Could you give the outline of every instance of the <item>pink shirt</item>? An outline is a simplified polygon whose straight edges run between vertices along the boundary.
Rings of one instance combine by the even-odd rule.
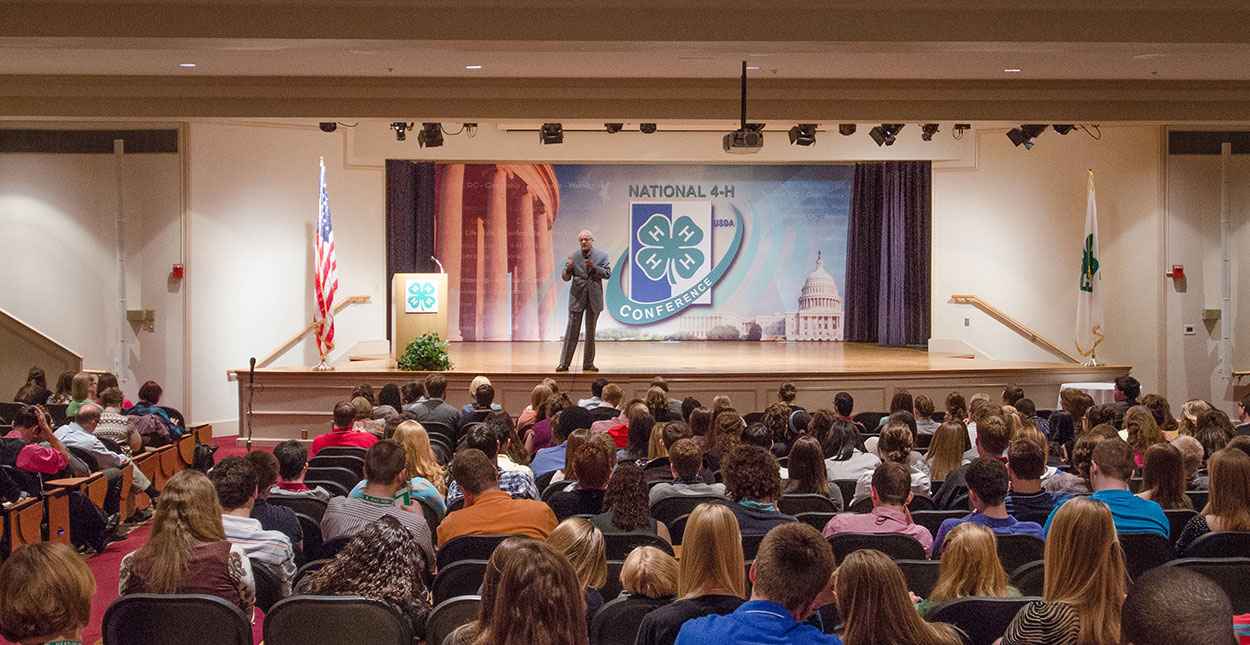
[[[879,506],[873,509],[871,513],[863,514],[844,513],[836,515],[828,522],[823,531],[825,538],[842,533],[897,533],[911,536],[918,540],[923,547],[927,558],[931,553],[933,538],[928,528],[912,523],[904,511],[889,507]]]
[[[28,443],[18,454],[15,465],[20,469],[28,471],[49,474],[53,474],[65,468],[68,461],[64,454],[38,443]],[[13,430],[4,437],[10,439],[20,439],[25,441],[25,437],[17,430]]]

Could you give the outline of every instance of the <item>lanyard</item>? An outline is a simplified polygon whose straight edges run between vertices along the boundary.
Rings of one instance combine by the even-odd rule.
[[[361,500],[377,504],[389,506],[394,506],[394,498],[384,498],[378,497],[362,492],[361,493]]]

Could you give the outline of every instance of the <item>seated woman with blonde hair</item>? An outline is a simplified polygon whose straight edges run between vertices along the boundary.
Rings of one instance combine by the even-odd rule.
[[[676,559],[658,548],[647,546],[643,546],[634,549],[625,559],[621,572],[622,589],[631,596],[658,600],[671,601],[675,596],[679,581],[679,565]]]
[[[982,525],[967,522],[958,525],[945,536],[938,579],[929,597],[915,607],[922,617],[927,617],[931,609],[944,602],[965,597],[1021,597],[1020,591],[1008,585],[1008,577],[997,555],[997,540],[992,530]]]
[[[82,645],[83,630],[91,618],[92,597],[96,589],[94,578],[83,560],[72,547],[62,543],[42,542],[22,547],[13,552],[0,567],[0,604],[0,636],[9,641],[23,645],[61,644],[66,645]]]
[[[586,625],[587,631],[593,618],[603,606],[604,600],[598,590],[605,585],[607,578],[606,544],[602,532],[584,518],[572,517],[561,522],[546,540],[546,544],[565,557],[574,570],[581,589],[586,609]]]

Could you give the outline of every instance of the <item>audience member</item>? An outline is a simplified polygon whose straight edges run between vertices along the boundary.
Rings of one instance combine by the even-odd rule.
[[[354,387],[350,396],[351,399],[362,398],[366,401],[371,408],[377,404],[377,398],[371,384],[364,383]]]
[[[664,422],[675,420],[680,420],[680,401],[676,401],[677,410],[673,410],[673,404],[667,396],[667,391],[657,385],[653,385],[647,390],[644,400],[649,413],[655,421]]]
[[[641,467],[631,461],[618,465],[608,480],[603,499],[603,513],[590,518],[590,522],[606,535],[613,534],[641,534],[657,536],[666,541],[672,541],[666,525],[650,517],[648,497],[648,487]]]
[[[722,471],[727,494],[733,502],[731,509],[737,518],[741,532],[745,535],[760,535],[781,524],[797,521],[794,517],[777,511],[776,504],[781,495],[781,481],[776,458],[765,449],[753,446],[741,446],[731,453]]]
[[[794,645],[821,644],[835,645],[842,642],[838,637],[822,633],[820,629],[803,622],[821,606],[832,599],[828,588],[835,567],[832,551],[816,530],[806,524],[792,523],[775,527],[765,535],[750,571],[752,586],[751,599],[727,615],[708,615],[688,621],[681,628],[676,640],[677,645],[725,645],[729,643],[756,643],[762,645],[785,643]]]
[[[719,412],[713,412],[712,424],[708,439],[704,446],[705,456],[712,460],[714,470],[723,469],[725,463],[741,443],[741,437],[745,424],[742,418],[732,407],[724,408]]]
[[[927,618],[931,609],[942,603],[964,597],[1021,597],[1020,591],[1008,585],[1008,577],[998,557],[995,533],[987,527],[970,522],[957,525],[945,535],[941,550],[942,554],[938,578],[929,596],[915,607],[921,616]]]
[[[1006,424],[1000,416],[985,416],[984,412],[994,407],[991,404],[984,404],[973,414],[979,418],[975,432],[974,447],[976,454],[973,458],[985,458],[1001,460],[1008,447],[1011,436]],[[967,466],[961,467],[948,472],[941,487],[933,496],[934,502],[938,508],[951,509],[956,508],[958,499],[967,492],[967,483],[965,477]]]
[[[600,377],[591,382],[591,398],[579,399],[576,405],[590,410],[598,407],[602,402],[602,395],[603,389],[609,382],[605,379]]]
[[[805,420],[798,422],[802,423],[804,432],[810,421],[810,416],[805,411],[793,410],[787,405],[780,403],[774,403],[766,408],[759,421],[767,431],[766,435],[770,444],[776,444],[775,455],[781,456],[786,454],[791,441],[801,433],[792,421],[792,417],[798,417]]]
[[[1190,490],[1207,487],[1207,479],[1205,475],[1198,477],[1199,470],[1203,468],[1204,460],[1204,451],[1200,442],[1190,435],[1179,435],[1170,442],[1181,454],[1184,473],[1183,478],[1186,490]]]
[[[578,452],[593,435],[589,429],[577,429],[570,433],[565,442],[565,463],[563,468],[552,473],[550,479],[551,483],[564,482],[576,482],[577,477],[574,462],[574,458]],[[604,445],[611,451],[615,451],[615,445],[609,437]],[[570,490],[573,485],[563,486],[562,490]]]
[[[589,412],[582,408],[570,406],[561,410],[551,424],[551,438],[557,441],[557,445],[541,449],[536,452],[530,466],[535,477],[540,477],[547,473],[562,469],[565,465],[566,453],[566,442],[570,433],[580,428],[590,428],[591,424]]]
[[[1173,416],[1168,400],[1159,394],[1149,394],[1141,398],[1141,405],[1150,410],[1156,424],[1163,433],[1167,442],[1175,439],[1178,434],[1178,420]]]
[[[915,416],[918,434],[923,435],[933,435],[941,424],[931,418],[935,413],[935,406],[933,401],[928,397],[924,395],[917,395],[914,399],[914,407],[913,412]]]
[[[47,404],[49,399],[52,395],[52,391],[47,388],[45,372],[42,368],[35,366],[30,368],[25,384],[19,389],[13,400],[18,403],[29,405],[42,405]]]
[[[583,591],[573,567],[566,558],[546,544],[525,540],[514,546],[515,552],[504,559],[488,606],[485,588],[478,626],[479,632],[473,642],[479,645],[509,645],[523,643],[537,645],[588,645],[587,610]],[[515,602],[519,598],[524,598],[524,602]]]
[[[621,414],[621,405],[623,398],[623,392],[620,386],[616,384],[608,383],[603,387],[602,394],[602,401],[597,405],[588,409],[594,422],[613,419],[617,417]]]
[[[556,419],[564,410],[575,407],[567,395],[562,393],[555,393],[542,404],[538,411],[538,417],[526,439],[526,448],[535,454],[535,460],[544,449],[560,446],[554,444],[563,441],[562,437],[566,437],[568,433],[558,435]],[[543,472],[535,472],[536,476],[541,476]]]
[[[573,463],[577,474],[576,486],[570,490],[565,490],[552,494],[547,502],[558,519],[562,520],[569,517],[586,514],[597,515],[603,511],[603,501],[607,482],[611,474],[615,459],[605,440],[595,440],[603,435],[592,435],[573,457]]]
[[[70,417],[76,417],[79,407],[88,402],[94,401],[97,393],[95,379],[90,373],[84,372],[79,372],[74,375],[71,384],[71,399],[67,404],[66,415]]]
[[[330,432],[316,436],[313,441],[310,456],[314,456],[323,448],[335,446],[347,446],[368,448],[378,441],[378,437],[371,433],[355,430],[354,425],[357,415],[357,408],[349,401],[341,401],[335,405],[333,412],[333,424]]]
[[[700,406],[692,410],[688,422],[690,426],[692,437],[701,448],[706,448],[711,440],[711,411]]]
[[[54,479],[64,476],[85,475],[89,472],[69,451],[50,427],[51,417],[41,406],[24,406],[17,411],[9,421],[13,429],[0,440],[0,465],[12,466],[24,471],[49,475]]]
[[[889,557],[879,551],[865,549],[849,553],[838,568],[834,586],[838,611],[843,621],[843,637],[846,645],[959,645],[963,640],[949,624],[925,622],[913,606],[902,571]]]
[[[826,497],[833,503],[837,511],[841,511],[845,506],[839,487],[830,485],[820,443],[814,437],[803,436],[794,441],[788,458],[787,469],[788,478],[783,482],[783,495],[794,494],[814,494]]]
[[[109,482],[109,490],[103,502],[103,510],[110,515],[119,512],[123,494],[132,497],[137,493],[146,493],[153,502],[160,496],[156,488],[140,469],[134,467],[131,490],[122,491],[123,475],[122,469],[130,463],[130,458],[121,453],[112,451],[94,434],[102,416],[102,407],[92,402],[88,402],[80,406],[74,419],[55,431],[54,435],[69,449],[76,449],[93,457],[97,471],[102,471]],[[147,511],[137,510],[128,521],[145,521],[151,517]]]
[[[80,645],[83,641],[83,631],[91,617],[92,598],[97,588],[91,572],[81,557],[69,545],[53,542],[41,542],[17,548],[0,566],[0,606],[0,637],[20,645]]]
[[[388,383],[383,386],[378,394],[377,405],[373,410],[374,418],[383,418],[398,417],[403,411],[403,406],[401,394],[398,386],[392,383]]]
[[[969,460],[965,459],[964,455],[968,448],[969,441],[966,427],[962,419],[957,420],[949,419],[936,426],[925,459],[926,467],[933,485],[937,485],[944,480],[947,474],[967,464]]]
[[[1142,490],[1137,497],[1157,502],[1165,510],[1171,509],[1192,508],[1192,503],[1185,493],[1186,483],[1182,454],[1179,449],[1166,442],[1153,444],[1147,449],[1144,458]]]
[[[481,405],[478,399],[478,391],[481,386],[486,385],[491,385],[493,386],[489,378],[483,375],[477,375],[471,381],[468,388],[469,396],[472,401],[463,405],[460,409],[461,414],[472,411]],[[502,410],[502,406],[497,403],[493,403],[493,396],[490,405],[491,411],[498,411]]]
[[[278,476],[279,463],[272,453],[261,450],[254,450],[247,453],[244,457],[252,466],[255,472],[257,481],[256,492],[251,511],[250,517],[260,522],[261,528],[267,531],[277,531],[286,536],[298,561],[302,560],[301,553],[303,538],[302,528],[294,510],[287,507],[268,504],[268,498]]]
[[[456,422],[457,438],[462,435],[466,425],[483,422],[490,413],[494,411],[494,403],[495,391],[492,385],[488,382],[478,386],[475,392],[475,404],[467,405],[468,409],[461,412]]]
[[[1124,599],[1127,576],[1124,555],[1119,543],[1111,509],[1104,503],[1083,497],[1076,497],[1062,504],[1052,516],[1045,551],[1045,577],[1043,601],[1030,603],[1020,610],[1010,624],[1001,642],[1005,645],[1034,645],[1040,643],[1096,645],[1116,645],[1120,643],[1119,616]]]
[[[143,443],[142,438],[132,422],[132,418],[121,413],[124,409],[124,400],[121,390],[116,388],[108,388],[100,392],[100,403],[103,408],[100,419],[93,433],[96,437],[113,442],[124,456],[130,457],[143,451]]]
[[[627,445],[616,451],[616,460],[621,461],[644,461],[648,459],[649,441],[657,419],[648,412],[643,412],[632,417],[628,425]]]
[[[1091,457],[1090,480],[1093,492],[1090,499],[1104,503],[1110,508],[1117,530],[1126,533],[1151,531],[1159,533],[1165,537],[1169,537],[1169,522],[1158,503],[1137,497],[1130,492],[1129,485],[1133,470],[1133,449],[1125,442],[1118,439],[1110,439],[1096,444]],[[1064,504],[1071,503],[1072,499],[1060,501],[1045,524],[1048,533],[1058,511]]]
[[[370,400],[362,396],[355,396],[350,402],[356,412],[352,427],[353,430],[379,435],[383,433],[385,428],[386,423],[386,419],[375,419],[374,412],[374,407]]]
[[[227,541],[222,521],[223,513],[213,484],[205,474],[189,469],[178,472],[166,482],[156,508],[150,538],[141,548],[124,556],[120,564],[119,593],[123,595],[138,593],[179,594],[197,593],[221,597],[250,615],[255,597],[255,583],[248,555],[243,547]]]
[[[424,638],[428,616],[431,610],[422,580],[428,568],[413,534],[393,517],[385,516],[362,529],[332,560],[302,581],[298,590],[300,594],[361,596],[382,602],[401,611],[410,624],[415,643]]]
[[[682,401],[668,396],[670,391],[670,387],[666,379],[657,375],[650,382],[649,387],[657,387],[661,389],[668,398],[669,406],[671,412],[676,415],[680,415],[681,411]]]
[[[679,584],[679,563],[674,557],[657,548],[650,546],[642,546],[631,551],[623,562],[620,577],[623,591],[631,596],[671,602],[674,598]]]
[[[423,382],[414,380],[406,383],[401,387],[402,412],[412,412],[416,403],[426,399]]]
[[[242,457],[226,457],[208,473],[223,511],[221,520],[226,537],[232,544],[241,546],[248,557],[270,569],[279,580],[281,596],[289,595],[296,568],[293,547],[287,535],[275,530],[265,530],[260,521],[250,517],[258,488],[258,478],[255,469],[249,461]]]
[[[663,424],[657,424],[663,455],[650,458],[644,467],[644,474],[648,483],[661,482],[668,482],[672,480],[671,467],[671,459],[669,454],[673,445],[679,440],[692,438],[691,430],[686,422],[674,421]]]
[[[308,469],[308,455],[307,450],[302,443],[296,440],[286,440],[274,446],[273,454],[278,460],[278,480],[271,489],[270,494],[274,498],[291,497],[311,497],[328,501],[331,496],[329,491],[319,486],[314,489],[308,487],[303,481]]]
[[[1145,572],[1131,586],[1123,603],[1120,625],[1120,642],[1129,645],[1235,645],[1238,641],[1232,630],[1233,610],[1229,597],[1215,582],[1203,575],[1180,567],[1163,566]]]
[[[1122,438],[1126,439],[1134,451],[1134,461],[1137,466],[1142,466],[1145,453],[1150,446],[1167,442],[1162,432],[1156,423],[1153,415],[1147,407],[1138,405],[1132,408],[1126,413],[1123,424],[1124,429],[1121,434]]]
[[[52,405],[61,405],[68,404],[72,399],[72,382],[76,372],[71,370],[60,373],[58,377],[54,392],[47,400],[47,404]]]
[[[1097,444],[1111,439],[1118,440],[1118,436],[1113,426],[1102,424],[1081,435],[1074,444],[1071,455],[1072,473],[1059,471],[1043,478],[1043,489],[1050,493],[1068,493],[1076,495],[1088,494],[1092,492],[1090,481],[1090,466],[1093,451]]]
[[[1008,385],[1003,390],[1001,398],[1001,403],[1004,407],[1009,406],[1015,407],[1018,401],[1026,398],[1025,394],[1022,388],[1016,385]]]
[[[420,423],[412,420],[407,420],[398,425],[392,439],[404,449],[406,470],[410,478],[407,485],[396,492],[396,498],[419,499],[426,501],[441,514],[446,512],[447,504],[444,499],[446,475],[446,470],[439,465],[430,445],[428,433]],[[362,495],[365,485],[363,480],[350,491],[349,496],[358,498]]]
[[[1176,550],[1181,553],[1198,537],[1212,531],[1250,531],[1250,457],[1240,450],[1228,448],[1215,452],[1208,463],[1210,483],[1208,502],[1205,507],[1199,510],[1199,514],[1189,520],[1176,541]]]
[[[873,505],[872,511],[866,514],[848,513],[839,514],[830,519],[823,531],[824,536],[829,537],[842,533],[898,533],[914,537],[925,550],[926,556],[930,553],[933,545],[933,538],[928,529],[913,522],[906,506],[912,499],[913,493],[910,489],[911,474],[905,465],[895,462],[883,462],[875,470],[871,478],[870,495]]]
[[[1088,430],[1104,424],[1110,425],[1118,428],[1121,416],[1113,405],[1109,404],[1102,404],[1091,407],[1087,412],[1085,418],[1085,426]]]
[[[588,631],[594,617],[604,605],[604,600],[598,590],[606,584],[607,575],[606,546],[603,534],[594,526],[581,517],[564,519],[545,541],[547,545],[565,557],[573,568],[585,599],[587,626]]]
[[[370,447],[365,457],[365,473],[366,483],[360,498],[346,497],[334,497],[330,499],[321,521],[322,536],[325,541],[354,536],[371,523],[385,516],[394,516],[405,528],[412,531],[423,553],[424,561],[433,569],[435,561],[430,529],[418,504],[400,504],[395,494],[410,483],[406,470],[406,455],[402,446],[392,440],[380,440]]]
[[[1076,434],[1076,425],[1071,415],[1063,410],[1059,410],[1052,413],[1047,420],[1050,427],[1049,441],[1050,447],[1049,454],[1063,463],[1068,463]]]
[[[881,418],[878,422],[878,429],[883,428],[892,418],[894,414],[901,411],[905,411],[910,414],[914,407],[914,400],[911,394],[907,390],[900,389],[892,396],[889,411],[890,414],[886,417]],[[913,431],[913,440],[916,435]],[[914,415],[912,418],[914,423]]]
[[[539,420],[538,412],[545,402],[552,394],[551,388],[545,383],[540,383],[531,390],[530,406],[529,404],[518,417],[517,422],[517,427],[523,432],[527,430]]]
[[[980,457],[968,465],[965,476],[969,491],[969,500],[973,513],[964,517],[943,520],[935,537],[935,555],[940,554],[945,534],[959,524],[971,522],[985,526],[1000,535],[1024,534],[1044,539],[1045,535],[1040,524],[1030,521],[1020,521],[1008,514],[1006,506],[1006,498],[1010,488],[1011,481],[1006,464],[997,459]]]
[[[139,402],[124,411],[127,416],[155,416],[165,427],[171,438],[176,439],[182,435],[184,420],[170,417],[166,410],[158,405],[164,390],[154,381],[148,380],[141,386],[138,393]]]
[[[475,534],[518,534],[544,540],[556,526],[557,520],[551,509],[539,500],[515,499],[500,489],[497,477],[497,466],[480,450],[469,448],[456,453],[450,468],[452,479],[464,497],[464,508],[448,514],[438,526],[438,542],[441,546],[457,536]]]
[[[1194,431],[1194,436],[1204,447],[1205,455],[1208,459],[1215,452],[1225,447],[1230,440],[1235,436],[1235,431],[1228,416],[1221,410],[1212,409],[1199,414]]]
[[[1044,490],[1041,479],[1046,470],[1046,452],[1038,443],[1019,437],[1009,443],[1007,469],[1010,476],[1010,490],[1006,498],[1005,505],[1008,514],[1018,519],[1044,518],[1049,516],[1056,502],[1071,497],[1071,493],[1051,493]]]
[[[1235,428],[1236,435],[1241,436],[1250,435],[1250,405],[1250,392],[1242,397],[1238,404],[1238,424]]]
[[[961,393],[957,392],[950,392],[944,400],[944,405],[946,412],[946,420],[954,420],[961,421],[966,423],[969,417],[967,402]]]
[[[417,421],[426,424],[437,424],[454,432],[461,412],[453,406],[445,402],[443,398],[447,387],[446,377],[437,373],[431,373],[424,379],[424,388],[427,396],[426,400],[417,403],[411,410]]]
[[[913,451],[914,445],[914,432],[902,421],[890,421],[882,430],[876,449],[878,457],[883,461],[890,461],[902,464],[910,469],[911,489],[915,494],[927,497],[931,491],[931,482],[929,476],[918,466],[923,463],[923,458]],[[869,497],[872,475],[866,472],[857,482],[852,504]]]
[[[1113,394],[1114,401],[1111,405],[1116,409],[1118,415],[1123,416],[1130,408],[1139,404],[1137,399],[1140,394],[1141,388],[1140,384],[1137,379],[1131,376],[1123,376],[1115,379]]]
[[[495,606],[498,601],[513,602],[514,598],[499,598],[499,583],[502,572],[515,566],[514,560],[530,553],[532,548],[538,548],[542,543],[530,537],[511,537],[502,541],[493,551],[488,561],[481,590],[478,619],[457,628],[445,639],[443,645],[472,645],[480,632],[490,632],[491,621],[495,614]]]
[[[702,450],[690,439],[680,439],[669,448],[670,471],[672,475],[672,483],[660,483],[650,487],[649,496],[649,504],[653,505],[662,499],[675,496],[706,496],[725,497],[725,487],[723,483],[707,483],[700,473],[703,467]]]
[[[839,418],[831,422],[828,432],[828,437],[822,445],[822,452],[826,455],[826,471],[831,482],[839,480],[858,480],[866,474],[871,474],[881,461],[878,456],[864,450],[859,428],[863,427],[854,422]],[[813,424],[817,423],[814,417]]]

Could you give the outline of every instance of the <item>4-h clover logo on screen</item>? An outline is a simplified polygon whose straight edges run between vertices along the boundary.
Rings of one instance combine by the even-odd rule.
[[[420,313],[436,313],[438,309],[438,303],[435,285],[432,281],[422,280],[409,280],[406,287],[406,304],[405,311],[409,313],[413,312]]]
[[[704,232],[689,216],[682,216],[670,224],[667,218],[658,214],[650,217],[637,232],[637,237],[643,248],[636,253],[635,260],[646,276],[653,281],[667,277],[670,284],[676,284],[678,278],[690,280],[705,261],[704,253],[696,247],[703,241]]]

